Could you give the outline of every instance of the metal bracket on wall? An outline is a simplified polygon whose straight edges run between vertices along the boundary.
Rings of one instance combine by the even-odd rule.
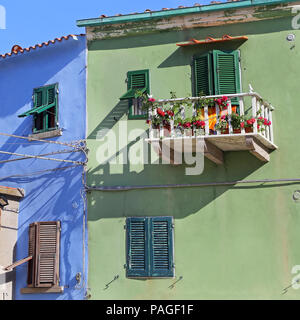
[[[119,275],[116,275],[112,281],[110,281],[107,285],[106,283],[106,288],[105,286],[104,290],[108,289],[111,284],[119,278]]]
[[[183,279],[183,276],[180,276],[178,280],[176,280],[173,284],[168,287],[169,289],[173,289],[175,287],[175,283],[176,284]]]

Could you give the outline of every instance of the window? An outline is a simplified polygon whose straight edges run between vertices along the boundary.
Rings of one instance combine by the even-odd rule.
[[[138,98],[138,91],[145,93],[150,94],[149,70],[142,70],[138,71],[134,71],[128,72],[127,77],[127,84],[128,90],[119,100],[129,100],[129,119],[145,119],[147,116],[147,110],[143,110],[142,107],[141,99]]]
[[[141,218],[135,217],[127,218],[126,224],[127,244],[127,278],[150,278],[154,277],[161,278],[175,277],[174,270],[173,235],[173,217],[145,217]]]
[[[34,223],[29,226],[29,256],[34,257],[29,261],[28,268],[28,287],[50,287],[59,285],[59,260],[60,238],[60,221],[54,222],[40,222]]]
[[[240,78],[239,55],[238,51],[227,52],[218,50],[214,50],[206,54],[194,58],[193,66],[194,72],[194,94],[197,96],[204,93],[206,95],[226,95],[240,93]],[[232,104],[238,104],[238,98],[231,99]]]
[[[37,288],[57,288],[57,292],[62,292],[59,288],[60,243],[61,221],[55,221],[53,222],[38,222],[34,223],[29,226],[29,234],[28,257],[15,263],[12,265],[6,268],[6,270],[11,270],[20,265],[28,261],[28,267],[27,282],[28,288],[36,289]],[[24,292],[27,293],[34,293],[34,289],[32,292]]]
[[[34,120],[33,129],[33,133],[38,133],[47,131],[52,130],[57,128],[58,116],[58,84],[53,84],[55,85],[50,85],[34,89],[33,100],[33,108],[30,110],[18,116],[20,117],[24,117],[32,115]]]

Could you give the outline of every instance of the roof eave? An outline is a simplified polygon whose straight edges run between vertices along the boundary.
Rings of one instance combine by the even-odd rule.
[[[299,0],[241,0],[243,1],[230,2],[215,4],[183,8],[149,12],[108,17],[100,18],[87,19],[77,20],[77,27],[91,27],[112,24],[117,24],[131,22],[142,21],[154,19],[161,19],[168,18],[174,16],[190,14],[201,12],[208,12],[213,11],[234,9],[247,7],[259,5],[272,5],[276,4],[294,2]]]

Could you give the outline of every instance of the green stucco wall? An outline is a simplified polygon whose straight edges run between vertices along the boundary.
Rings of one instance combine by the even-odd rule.
[[[141,185],[212,182],[238,180],[299,178],[300,167],[299,130],[300,108],[299,101],[300,47],[300,31],[291,29],[291,18],[280,19],[183,31],[173,31],[90,42],[88,56],[88,137],[89,157],[88,186]],[[88,194],[89,266],[89,284],[91,299],[287,299],[300,299],[300,290],[290,289],[282,296],[282,290],[290,284],[295,275],[291,274],[292,267],[300,264],[300,204],[292,200],[293,192],[300,188],[299,184],[274,183],[215,187],[145,190],[122,192],[107,192],[93,191]],[[175,91],[178,97],[185,97],[192,94],[191,61],[193,54],[210,49],[227,49],[240,49],[241,57],[243,92],[248,92],[248,83],[276,108],[273,114],[275,144],[280,148],[272,153],[270,162],[265,165],[247,151],[225,153],[225,165],[219,166],[206,159],[204,172],[197,176],[185,176],[185,166],[159,165],[155,164],[139,165],[102,165],[97,162],[96,155],[101,144],[96,138],[99,130],[107,127],[118,135],[119,121],[127,119],[128,104],[119,101],[119,97],[127,91],[126,76],[128,71],[150,69],[151,91],[155,98],[170,98],[170,91]],[[126,278],[124,266],[126,262],[125,219],[129,216],[173,216],[175,220],[175,279],[135,280]],[[174,44],[194,38],[202,40],[209,36],[220,39],[225,33],[233,36],[246,35],[250,39],[243,44],[209,45],[205,48],[179,48]],[[128,132],[135,128],[148,129],[144,120],[127,120]],[[138,142],[133,141],[118,149],[118,153],[135,147]],[[287,42],[286,37],[290,32],[296,35],[296,42]],[[173,289],[169,288],[180,276],[184,277]],[[105,286],[118,274],[118,278],[105,290]]]

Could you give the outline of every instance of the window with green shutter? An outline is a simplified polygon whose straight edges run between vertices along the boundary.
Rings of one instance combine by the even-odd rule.
[[[128,91],[121,97],[120,96],[120,100],[129,100],[129,119],[145,119],[147,116],[147,110],[143,110],[141,100],[138,96],[139,92],[150,94],[150,89],[149,70],[141,70],[137,71],[131,71],[127,73],[127,87]]]
[[[127,218],[126,224],[127,236],[127,277],[130,278],[170,278],[174,277],[173,228],[173,217],[151,217],[137,218],[133,217],[131,218]]]
[[[195,56],[193,64],[194,74],[194,92],[197,96],[204,93],[206,95],[226,95],[240,93],[240,75],[239,52],[235,51],[227,52],[219,50],[214,50],[199,57]],[[238,98],[233,98],[231,103],[237,105],[238,103]]]
[[[33,116],[34,122],[33,129],[33,133],[38,133],[47,131],[52,130],[57,128],[58,116],[58,84],[50,85],[34,89],[33,98],[33,108],[30,110],[18,116],[20,117]]]
[[[194,59],[194,81],[195,86],[194,88],[194,92],[196,96],[205,95],[213,95],[213,83],[212,62],[212,58],[210,53],[208,53],[197,58],[196,56]]]

